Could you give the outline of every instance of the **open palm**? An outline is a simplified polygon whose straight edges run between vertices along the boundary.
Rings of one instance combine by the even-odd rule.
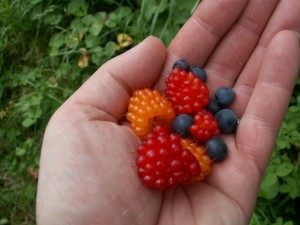
[[[141,224],[145,225],[160,224],[166,225],[177,224],[247,224],[253,211],[260,182],[278,133],[299,70],[299,40],[296,33],[288,30],[300,30],[300,0],[281,1],[277,0],[221,0],[209,1],[202,2],[193,15],[179,32],[167,50],[158,38],[149,37],[136,47],[104,64],[100,69],[58,109],[49,122],[43,143],[37,201],[37,224],[73,224]],[[143,186],[137,175],[135,166],[136,148],[141,141],[130,129],[123,117],[126,111],[127,102],[133,90],[151,86],[163,91],[165,77],[170,70],[174,61],[179,58],[185,58],[193,65],[203,65],[208,74],[207,84],[213,94],[215,89],[221,86],[231,87],[236,91],[237,97],[232,107],[241,119],[237,133],[223,137],[229,148],[228,158],[222,163],[214,164],[213,173],[203,182],[197,184],[165,191],[156,191]]]

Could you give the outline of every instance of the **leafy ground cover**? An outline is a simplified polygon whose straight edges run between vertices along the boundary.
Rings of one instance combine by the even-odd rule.
[[[43,133],[48,120],[53,113],[102,63],[134,46],[150,34],[158,35],[167,46],[181,26],[191,14],[194,6],[198,1],[194,0],[181,1],[177,0],[125,0],[121,1],[107,0],[97,1],[73,0],[3,0],[0,3],[0,183],[0,224],[35,224],[35,199],[40,150]],[[283,225],[299,224],[300,196],[300,164],[299,160],[300,152],[300,81],[298,81],[270,163],[267,169],[260,191],[256,207],[251,221],[252,225],[264,224]],[[180,10],[179,14],[174,12]]]

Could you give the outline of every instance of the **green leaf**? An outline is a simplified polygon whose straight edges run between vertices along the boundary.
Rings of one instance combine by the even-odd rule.
[[[58,48],[62,46],[65,42],[65,35],[61,33],[57,33],[53,35],[50,40],[49,45],[53,48]]]
[[[36,121],[36,119],[30,118],[26,117],[28,118],[25,118],[22,122],[22,126],[25,127],[29,127],[35,123]]]
[[[94,16],[98,22],[104,24],[105,22],[106,16],[107,18],[107,13],[105,12],[99,12],[94,15]]]
[[[274,225],[282,225],[283,224],[283,220],[280,216],[279,218],[277,218],[275,223],[271,224]]]
[[[98,66],[102,65],[104,62],[105,61],[103,57],[95,54],[96,55],[92,55],[91,60],[93,63],[94,64]]]
[[[82,19],[76,18],[78,19],[76,19],[72,21],[70,26],[72,30],[73,30],[77,32],[81,32],[86,33],[88,30],[88,26],[87,26],[83,23]]]
[[[39,105],[41,102],[41,97],[39,96],[31,96],[31,98],[29,100],[32,106],[33,105]]]
[[[299,191],[299,187],[295,186],[293,186],[292,190],[290,192],[290,197],[293,199],[297,199],[295,198],[299,197],[299,193],[300,195]]]
[[[292,172],[293,168],[293,164],[290,163],[290,162],[286,162],[281,164],[276,168],[276,174],[277,176],[282,177],[286,176]]]
[[[276,175],[270,173],[266,175],[264,181],[263,179],[263,183],[267,186],[270,186],[275,185],[278,181],[278,179]]]
[[[287,184],[283,184],[281,185],[279,190],[281,191],[279,192],[286,193],[287,193],[291,191],[292,188],[289,184],[285,183]]]
[[[299,187],[298,178],[290,177],[290,176],[286,178],[286,183],[282,185],[281,184],[280,191],[284,193],[289,193],[290,197],[293,199],[298,198],[300,194]]]
[[[5,218],[1,218],[0,221],[0,225],[4,225],[9,224],[9,220],[8,219],[4,217]]]
[[[295,224],[291,221],[288,221],[283,224],[284,225],[293,225]]]
[[[300,111],[300,107],[296,106],[290,106],[289,109],[289,111],[295,113]]]
[[[297,98],[297,103],[300,104],[300,95],[298,95]],[[299,80],[300,80],[300,79],[299,78]]]
[[[43,18],[43,22],[46,24],[52,25],[56,25],[59,24],[62,19],[62,15],[60,14],[55,13],[51,13],[47,15]]]
[[[26,149],[20,147],[16,147],[15,152],[16,155],[18,156],[22,156],[26,153]]]
[[[80,17],[86,15],[88,7],[88,3],[84,0],[74,0],[70,3],[69,4],[67,8],[67,11],[71,14],[76,15],[74,16]]]
[[[34,142],[35,141],[31,138],[27,138],[23,144],[23,147],[27,149],[29,149],[33,146]]]
[[[108,42],[105,46],[105,51],[108,57],[110,58],[115,54],[116,48],[116,44],[113,42]]]
[[[95,21],[95,17],[93,15],[89,14],[85,16],[82,18],[82,21],[85,26],[89,26]]]
[[[276,197],[278,195],[280,186],[279,187],[278,177],[271,173],[267,173],[264,178],[261,184],[260,189],[259,196],[264,198],[267,199],[272,199]]]
[[[287,145],[286,141],[279,138],[278,138],[276,142],[276,147],[280,149],[284,149],[288,146]]]
[[[40,4],[34,7],[32,12],[31,13],[31,19],[30,17],[31,21],[33,21],[38,20],[42,18],[43,16],[43,12],[42,5]]]
[[[100,23],[96,21],[97,22],[94,22],[91,26],[89,30],[90,34],[94,36],[98,36],[98,35],[101,31],[103,27],[104,26]]]
[[[96,37],[91,35],[87,35],[85,38],[85,43],[87,48],[90,48],[98,45],[99,43],[99,38]]]
[[[54,57],[58,55],[59,53],[59,48],[55,47],[54,47],[52,48],[51,49],[49,55],[52,57]]]
[[[103,48],[101,46],[97,46],[92,48],[89,50],[89,53],[94,54],[99,54],[103,55]]]

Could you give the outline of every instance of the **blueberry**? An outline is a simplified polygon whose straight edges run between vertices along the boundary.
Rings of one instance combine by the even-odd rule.
[[[215,97],[216,97],[216,98],[222,106],[224,106],[228,105],[233,102],[233,99],[234,101],[236,95],[233,89],[226,87],[222,87],[217,89]]]
[[[188,71],[190,68],[190,66],[188,62],[184,59],[180,59],[176,61],[173,65],[173,69],[178,68],[182,70],[184,70]]]
[[[174,132],[175,132],[183,137],[188,137],[190,133],[189,134],[189,129],[194,123],[194,119],[190,115],[184,114],[182,114],[178,116],[174,119],[173,126],[173,128]]]
[[[219,111],[221,110],[221,106],[217,100],[215,99],[211,99],[210,102],[206,107],[207,111],[208,110],[214,115]]]
[[[192,67],[191,69],[191,73],[192,72],[200,79],[204,82],[206,82],[207,78],[207,75],[205,71],[201,68],[197,66],[196,67]]]
[[[223,109],[221,110],[215,114],[215,117],[218,123],[220,131],[223,133],[227,133],[235,131],[237,127],[239,119],[238,118],[235,112],[229,109]]]
[[[206,153],[213,159],[217,161],[221,161],[225,159],[227,155],[228,149],[227,150],[227,146],[225,143],[221,138],[217,137],[214,137],[212,138],[206,142],[205,146],[206,150]]]

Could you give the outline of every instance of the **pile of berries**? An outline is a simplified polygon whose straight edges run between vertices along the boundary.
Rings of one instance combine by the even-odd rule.
[[[136,163],[138,170],[138,174],[144,184],[151,188],[160,190],[173,188],[180,184],[185,185],[203,180],[212,172],[212,163],[215,161],[221,161],[225,159],[227,154],[227,147],[224,141],[219,137],[221,133],[227,133],[236,131],[239,120],[236,114],[231,109],[225,108],[235,100],[235,93],[231,88],[221,87],[216,91],[215,98],[210,99],[209,90],[206,85],[207,75],[205,71],[199,67],[191,67],[186,60],[180,59],[174,63],[172,70],[165,81],[166,85],[166,93],[164,95],[157,90],[153,90],[149,88],[134,91],[133,96],[129,99],[128,110],[126,117],[131,124],[133,131],[142,139],[142,143],[138,146]]]

